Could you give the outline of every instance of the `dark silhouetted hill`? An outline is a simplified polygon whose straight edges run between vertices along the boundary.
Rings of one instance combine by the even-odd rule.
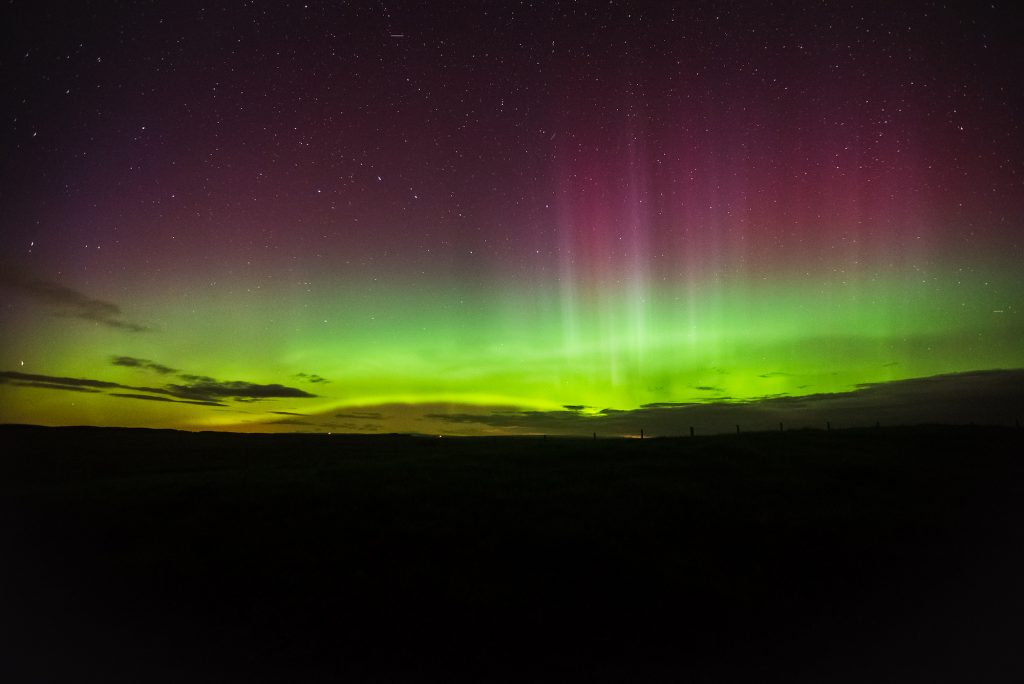
[[[726,435],[692,439],[598,440],[389,436],[247,435],[141,430],[0,426],[0,533],[3,540],[1,666],[5,681],[586,681],[1020,682],[1019,617],[1024,609],[1024,508],[1020,430],[929,427]]]

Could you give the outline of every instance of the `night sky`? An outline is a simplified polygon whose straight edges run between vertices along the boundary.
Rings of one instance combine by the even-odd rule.
[[[980,419],[1010,424],[1021,412],[1024,323],[1023,25],[1010,2],[680,2],[523,3],[163,2],[44,3],[15,0],[4,6],[2,157],[0,174],[0,421],[263,431],[602,434],[651,434],[767,426]]]

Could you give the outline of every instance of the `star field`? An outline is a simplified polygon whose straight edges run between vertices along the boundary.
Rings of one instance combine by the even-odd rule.
[[[0,421],[162,426],[186,428],[492,432],[531,431],[528,418],[493,421],[495,415],[568,410],[579,417],[665,404],[720,404],[855,391],[867,385],[1023,366],[1024,216],[1020,21],[1011,3],[432,3],[199,3],[77,5],[14,2],[1,10],[12,37],[5,50],[0,286]]]

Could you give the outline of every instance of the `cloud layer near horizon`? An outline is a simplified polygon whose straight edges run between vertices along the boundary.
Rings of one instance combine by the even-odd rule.
[[[847,392],[694,403],[668,403],[648,404],[632,410],[605,409],[589,414],[572,405],[557,411],[519,411],[507,408],[496,408],[488,412],[466,411],[427,414],[426,418],[451,426],[489,428],[512,433],[566,435],[636,435],[641,431],[650,436],[686,435],[692,426],[698,435],[734,431],[738,425],[741,430],[776,430],[780,422],[787,428],[835,426],[842,427],[880,424],[969,423],[1013,425],[1024,411],[1024,369],[976,371],[861,385]]]
[[[208,406],[225,406],[223,400],[232,399],[242,402],[276,398],[313,398],[317,396],[303,390],[278,384],[260,384],[242,381],[220,381],[210,377],[184,374],[178,374],[184,383],[169,383],[161,387],[139,386],[86,378],[77,378],[25,373],[14,371],[0,371],[0,384],[8,384],[23,387],[96,393],[106,390],[129,390],[130,392],[108,392],[110,396],[141,400],[185,403]],[[173,373],[174,369],[140,359],[129,357],[114,357],[112,364],[152,370],[161,374]]]
[[[299,412],[287,410],[268,411],[278,418],[219,425],[222,430],[250,430],[253,426],[310,431],[364,432],[398,432],[459,435],[504,434],[536,434],[588,436],[595,433],[601,436],[638,435],[642,429],[647,436],[687,435],[692,426],[696,434],[731,432],[739,426],[742,431],[777,430],[780,422],[786,429],[865,426],[934,423],[1015,425],[1024,410],[1024,369],[974,371],[860,385],[851,391],[797,396],[774,396],[743,400],[710,399],[704,402],[647,404],[634,409],[597,408],[570,404],[559,410],[543,411],[523,410],[508,406],[483,406],[457,403],[389,404]],[[172,374],[178,381],[155,386],[127,384],[96,379],[1,371],[0,384],[14,387],[57,390],[153,402],[171,402],[213,407],[227,407],[226,400],[249,403],[278,398],[313,399],[316,395],[286,385],[228,381],[178,372],[149,360],[114,356],[111,364],[136,369],[141,373]]]

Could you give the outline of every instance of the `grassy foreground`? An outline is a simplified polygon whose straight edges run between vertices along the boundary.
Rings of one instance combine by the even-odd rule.
[[[197,434],[162,431],[4,426],[0,428],[0,644],[3,681],[606,681],[1007,682],[1024,680],[1019,644],[1024,628],[1024,467],[1020,430],[934,427],[729,435],[678,439],[602,440]]]

